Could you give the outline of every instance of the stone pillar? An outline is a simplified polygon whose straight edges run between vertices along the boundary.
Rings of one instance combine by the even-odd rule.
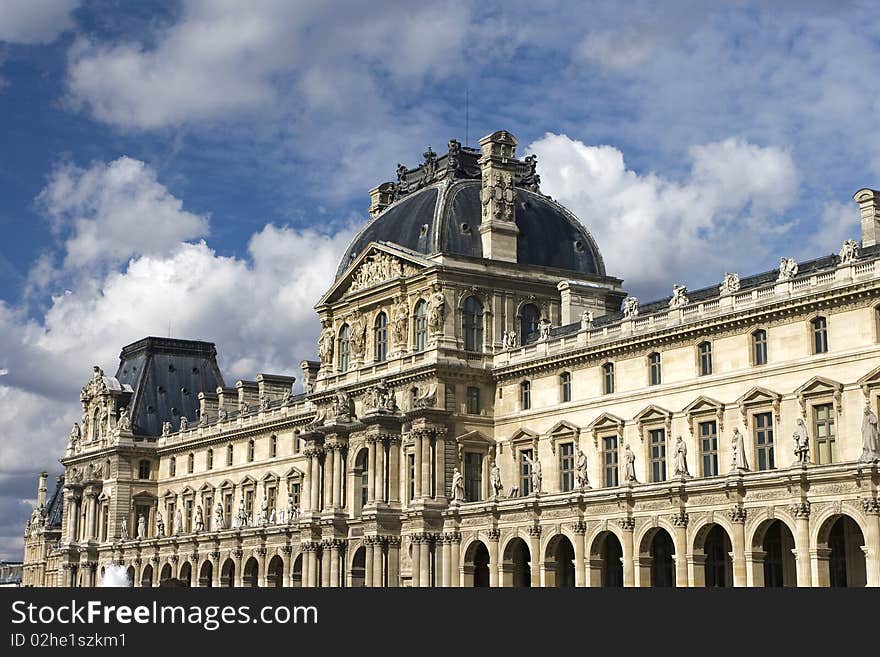
[[[321,506],[320,491],[320,459],[319,461],[320,452],[316,450],[312,450],[310,461],[310,490],[311,512],[319,511]]]
[[[630,517],[619,520],[619,524],[622,530],[623,538],[623,587],[632,587],[635,585],[634,570],[633,538],[634,522],[633,518]]]
[[[450,554],[452,578],[450,585],[451,587],[461,587],[460,545],[461,541],[461,534],[458,532],[454,532],[450,535],[447,535],[450,545]],[[444,559],[444,564],[447,562]]]
[[[329,554],[329,587],[334,588],[340,586],[340,541],[336,540],[330,541]],[[325,554],[327,554],[327,550],[325,548]]]
[[[499,575],[500,568],[499,553],[499,546],[500,530],[496,529],[492,529],[488,531],[489,544],[488,548],[489,554],[489,586],[494,588],[501,586]]]
[[[265,547],[261,547],[256,550],[258,565],[257,585],[261,588],[266,588],[266,557],[267,551]],[[197,574],[193,568],[193,575],[190,577],[197,581]]]
[[[334,471],[334,461],[333,456],[335,452],[335,445],[330,445],[325,448],[324,468],[323,475],[324,480],[323,483],[323,509],[332,509],[334,506],[334,486],[335,482]]]
[[[431,567],[430,548],[431,537],[427,534],[425,534],[419,546],[420,552],[420,569],[419,578],[421,587],[431,587],[431,575],[430,571]]]
[[[828,548],[810,548],[811,564],[811,577],[813,586],[820,587],[830,587],[830,560],[831,550]]]
[[[78,523],[80,512],[80,501],[75,493],[71,493],[68,508],[69,506],[70,515],[68,521],[68,542],[78,542]]]
[[[424,435],[422,442],[422,470],[421,474],[422,488],[422,495],[425,497],[432,497],[431,484],[431,472],[433,463],[431,457],[431,445],[432,441],[430,435]]]
[[[705,569],[706,555],[689,553],[687,556],[689,575],[689,579],[693,587],[702,588],[706,587],[705,574]]]
[[[745,532],[744,527],[747,513],[745,509],[737,504],[728,514],[733,527],[732,545],[733,551],[732,557],[733,577],[733,583],[734,587],[745,587],[747,584],[747,579],[745,557]]]
[[[346,506],[342,497],[343,459],[343,446],[337,444],[333,452],[333,491],[331,504],[333,508],[340,508]]]
[[[867,525],[867,531],[865,537],[866,575],[866,586],[871,587],[880,587],[880,501],[876,498],[863,499],[863,507],[866,515]]]
[[[281,586],[284,587],[288,587],[292,585],[293,565],[292,554],[293,550],[291,545],[285,545],[281,548],[283,563],[282,581]]]
[[[765,586],[764,573],[764,564],[766,556],[766,552],[759,550],[752,550],[745,553],[746,575],[746,586],[752,588],[761,588]]]
[[[422,444],[425,439],[424,432],[420,431],[413,432],[414,440],[414,453],[415,461],[414,484],[414,499],[420,499],[422,496],[422,478],[421,473],[423,468],[423,464],[422,460],[423,454]]]
[[[331,540],[324,540],[321,547],[320,560],[321,586],[328,589],[331,585]]]
[[[370,504],[374,503],[375,499],[375,492],[376,488],[375,484],[376,476],[376,442],[375,437],[367,437],[368,453],[368,470],[367,503]]]
[[[385,446],[384,442],[381,438],[377,437],[375,441],[375,489],[374,498],[377,503],[385,502]]]
[[[421,586],[421,546],[424,536],[423,534],[414,534],[411,536],[412,550],[411,581],[411,587],[415,588]]]
[[[308,562],[308,586],[314,588],[318,586],[318,551],[319,545],[316,543],[309,543],[307,548]]]
[[[221,587],[221,578],[220,551],[213,551],[209,554],[212,565],[212,587],[217,588]]]
[[[312,483],[312,450],[307,449],[303,451],[307,461],[302,483],[301,494],[301,509],[304,511],[311,511],[313,508],[311,491]],[[231,519],[226,519],[227,527],[231,524]]]
[[[797,587],[810,587],[812,582],[810,555],[810,502],[802,502],[793,505],[791,510],[795,518],[796,525],[795,546],[795,551],[797,574]]]
[[[445,480],[445,431],[438,431],[435,443],[435,461],[436,465],[435,472],[435,497],[442,500],[446,499]]]
[[[452,586],[451,551],[451,533],[438,537],[437,544],[442,553],[442,578],[440,584],[443,588],[448,588]]]
[[[369,536],[364,536],[363,543],[365,550],[365,579],[364,583],[365,587],[372,587],[375,585],[373,580],[374,570],[373,562],[374,556],[373,543],[377,537]]]
[[[587,587],[585,556],[585,543],[586,523],[581,521],[574,524],[575,541],[574,545],[575,559],[575,587]]]
[[[383,542],[381,537],[376,537],[373,546],[373,585],[376,587],[384,587],[383,568]]]
[[[387,561],[387,578],[389,587],[400,587],[400,582],[399,570],[400,568],[400,549],[401,541],[399,537],[388,537],[387,546],[388,544]]]
[[[536,525],[528,528],[529,538],[530,562],[531,588],[541,587],[541,565],[543,561],[540,551],[540,540],[542,528]]]
[[[688,513],[681,512],[672,516],[672,522],[675,529],[673,537],[675,553],[674,555],[675,571],[675,586],[681,588],[688,587],[688,561],[687,528],[689,520]]]
[[[389,486],[389,495],[388,502],[395,503],[399,502],[400,479],[400,436],[393,435],[389,437],[389,463],[388,468]]]
[[[88,541],[92,541],[96,539],[96,521],[97,493],[94,489],[90,488],[85,493],[86,532],[84,538]]]
[[[243,551],[240,549],[235,549],[232,554],[235,566],[234,581],[234,587],[243,587]]]

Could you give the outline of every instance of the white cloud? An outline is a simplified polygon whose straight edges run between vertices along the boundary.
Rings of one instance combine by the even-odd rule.
[[[79,0],[3,0],[0,4],[0,41],[28,44],[48,43],[54,41],[59,34],[73,26],[71,13],[79,4]]]
[[[70,165],[59,167],[52,173],[49,183],[38,197],[38,204],[53,221],[55,230],[69,234],[65,244],[64,270],[78,269],[99,265],[118,265],[133,255],[163,253],[182,241],[204,236],[208,231],[208,218],[183,210],[181,201],[173,196],[157,179],[154,171],[142,162],[128,157],[122,157],[110,163],[95,163],[86,170]]]
[[[690,148],[691,170],[685,181],[677,182],[652,173],[639,174],[627,168],[621,151],[609,145],[590,146],[564,135],[548,134],[527,148],[538,155],[543,190],[571,209],[596,238],[609,274],[623,277],[628,289],[652,296],[669,295],[673,282],[683,282],[694,288],[720,280],[726,270],[750,274],[768,267],[775,255],[768,252],[768,238],[785,232],[790,224],[783,211],[795,200],[798,187],[798,171],[789,153],[774,147],[760,147],[735,138]]]

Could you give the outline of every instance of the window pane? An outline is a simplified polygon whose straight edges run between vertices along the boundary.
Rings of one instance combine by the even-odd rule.
[[[649,431],[650,460],[651,466],[651,474],[653,482],[666,481],[666,440],[665,429],[656,429]]]
[[[574,443],[565,443],[560,445],[560,465],[561,485],[562,491],[570,491],[574,489],[575,485],[575,470],[574,447]]]

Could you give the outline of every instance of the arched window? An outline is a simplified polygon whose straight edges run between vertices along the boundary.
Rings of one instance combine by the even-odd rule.
[[[138,475],[138,479],[150,479],[151,463],[150,461],[145,459],[139,462]]]
[[[606,363],[602,366],[603,374],[603,390],[604,394],[610,394],[614,393],[615,386],[614,371],[614,363]]]
[[[428,333],[427,326],[427,305],[424,299],[420,299],[416,304],[413,315],[414,319],[414,339],[415,351],[419,352],[425,350],[427,346],[427,337]]]
[[[101,438],[101,416],[100,409],[96,408],[94,412],[92,420],[91,433],[91,439],[95,441]]]
[[[213,470],[213,449],[208,448],[206,455],[206,466],[207,470]]]
[[[387,358],[387,316],[384,312],[380,312],[376,318],[374,325],[374,360],[377,362],[384,362]]]
[[[811,325],[813,342],[813,353],[818,354],[828,352],[827,318],[819,316],[815,318],[811,321]]]
[[[350,344],[350,328],[348,324],[343,324],[339,331],[338,338],[338,368],[340,372],[346,372],[349,366]]]
[[[187,470],[188,474],[192,474],[194,470],[194,455],[193,453],[189,453],[187,459]]]
[[[462,329],[464,340],[464,347],[466,351],[480,352],[483,348],[483,308],[481,302],[474,296],[470,296],[465,301],[463,305],[462,316]]]
[[[699,365],[699,371],[700,375],[709,375],[713,373],[712,352],[712,344],[707,341],[706,342],[702,342],[698,345]]]
[[[762,329],[758,329],[752,333],[753,351],[753,359],[754,365],[765,365],[768,361],[767,338],[766,330]]]
[[[521,308],[520,329],[520,344],[525,344],[530,336],[538,332],[538,325],[540,318],[540,310],[533,304],[526,304]]]
[[[226,464],[230,467],[233,463],[233,453],[234,449],[232,444],[229,444],[227,447]]]
[[[248,462],[252,462],[254,459],[255,446],[255,442],[253,438],[248,440],[248,445],[247,458]]]

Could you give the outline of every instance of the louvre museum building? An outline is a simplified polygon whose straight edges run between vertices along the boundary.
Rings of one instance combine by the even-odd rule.
[[[172,582],[198,587],[604,587],[880,586],[880,448],[877,425],[880,366],[880,191],[856,191],[852,211],[862,229],[835,254],[802,261],[780,252],[778,269],[761,273],[718,272],[715,284],[695,291],[671,279],[667,298],[640,302],[610,273],[588,228],[594,217],[579,218],[541,192],[535,156],[517,158],[515,136],[499,130],[469,149],[453,139],[443,155],[428,149],[419,167],[398,166],[396,179],[370,191],[369,219],[347,248],[331,286],[315,304],[321,329],[313,360],[302,361],[297,376],[255,372],[252,380],[225,381],[211,342],[148,337],[123,347],[115,373],[83,362],[82,413],[59,456],[65,472],[53,487],[40,475],[37,503],[25,530],[24,586],[97,586],[110,566],[123,566],[134,586],[155,587]]]

